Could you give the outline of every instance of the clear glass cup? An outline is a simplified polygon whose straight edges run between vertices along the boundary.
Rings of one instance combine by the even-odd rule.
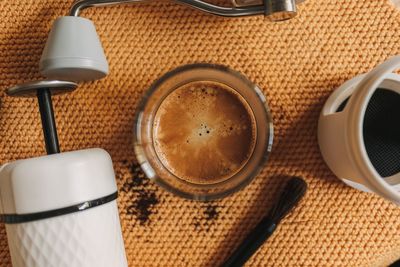
[[[265,97],[260,89],[240,73],[221,65],[201,63],[182,66],[169,72],[153,83],[140,102],[136,115],[134,129],[134,148],[137,159],[147,177],[169,191],[179,196],[191,199],[205,201],[224,197],[245,187],[260,172],[267,160],[272,147],[273,137],[273,123]],[[189,181],[176,176],[164,166],[155,149],[154,123],[157,111],[165,98],[175,90],[194,82],[207,82],[218,83],[235,91],[245,100],[250,108],[255,121],[255,144],[251,154],[244,165],[235,173],[227,179],[207,182],[199,182]]]

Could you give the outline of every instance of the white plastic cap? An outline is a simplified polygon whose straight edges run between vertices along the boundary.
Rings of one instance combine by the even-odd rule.
[[[106,76],[109,70],[108,64],[100,41],[93,22],[87,19],[81,17],[65,16],[57,19],[54,23],[50,33],[40,61],[40,72],[46,77],[50,79],[66,80],[79,82],[80,81],[88,81],[100,79]]]
[[[26,214],[46,211],[68,207],[107,196],[115,193],[117,189],[113,167],[111,158],[105,150],[98,149],[83,150],[63,153],[16,161],[2,166],[0,170],[0,214]]]

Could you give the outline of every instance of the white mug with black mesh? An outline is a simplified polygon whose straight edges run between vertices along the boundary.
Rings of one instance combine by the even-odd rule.
[[[400,56],[394,56],[376,67],[367,74],[360,75],[346,82],[333,92],[326,102],[320,114],[318,133],[319,144],[321,152],[327,164],[337,177],[352,187],[363,191],[376,193],[400,206],[400,129],[398,121],[400,113],[400,75],[392,72],[400,67]]]

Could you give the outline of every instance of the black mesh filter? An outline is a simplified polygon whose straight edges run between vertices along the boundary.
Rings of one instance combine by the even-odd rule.
[[[388,177],[400,172],[400,94],[383,88],[378,88],[373,95],[367,107],[364,119],[363,130],[363,134],[366,150],[371,162],[379,174],[383,177]]]
[[[378,88],[371,98],[364,117],[363,128],[363,134],[366,150],[372,164],[378,173],[383,177],[388,177],[400,172],[400,98],[400,94],[383,88]],[[338,108],[337,112],[343,111],[349,99],[348,97]]]

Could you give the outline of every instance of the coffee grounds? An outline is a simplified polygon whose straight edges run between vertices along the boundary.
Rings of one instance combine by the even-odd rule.
[[[147,192],[143,191],[141,192],[140,192],[138,197],[136,201],[132,204],[127,207],[128,214],[133,215],[135,215],[138,220],[139,220],[141,225],[145,225],[146,223],[150,221],[150,216],[153,212],[152,207],[159,203],[155,193],[153,192]]]
[[[152,221],[150,219],[155,210],[155,206],[159,203],[159,199],[157,197],[156,190],[150,188],[149,186],[150,182],[145,175],[137,163],[134,163],[129,167],[131,176],[123,185],[121,190],[128,194],[133,193],[132,197],[129,198],[133,201],[127,207],[127,214],[136,216],[137,219],[142,226]],[[123,161],[124,165],[129,165],[129,161]]]
[[[201,204],[201,211],[200,209],[198,210],[203,212],[200,216],[195,216],[194,219],[193,225],[196,231],[206,231],[208,232],[210,229],[215,223],[219,216],[219,211],[217,209],[221,207],[212,203],[207,203],[205,204]]]
[[[210,220],[218,219],[219,214],[218,209],[217,211],[218,206],[212,204],[208,204],[206,207],[205,212],[204,210],[205,219],[209,221]]]

